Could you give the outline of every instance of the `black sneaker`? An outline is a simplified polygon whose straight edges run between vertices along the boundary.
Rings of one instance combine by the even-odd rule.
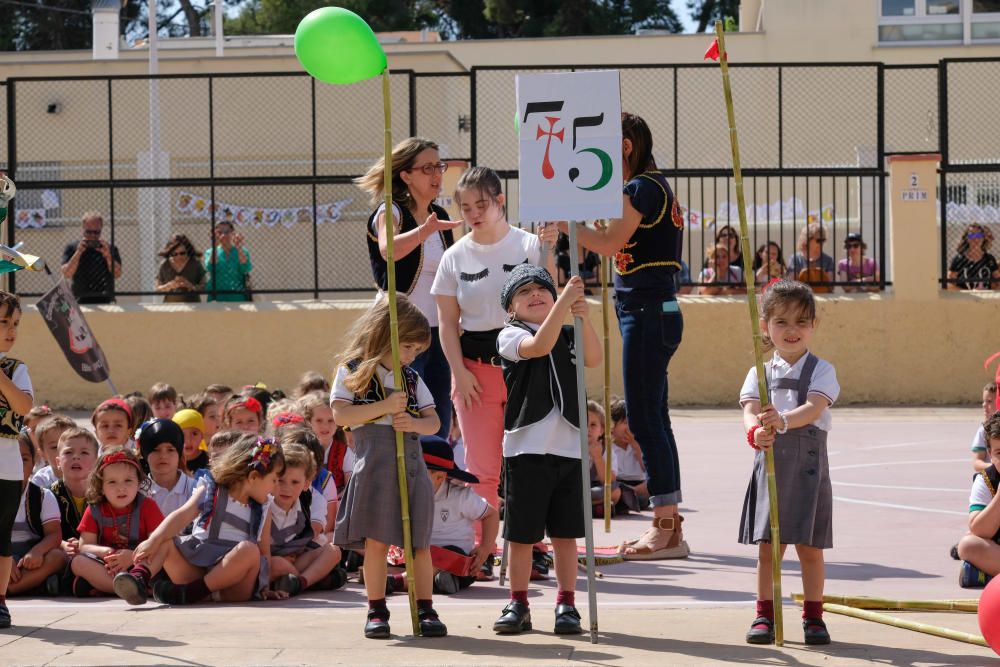
[[[113,587],[116,595],[131,605],[141,605],[147,603],[147,583],[141,578],[127,572],[120,572],[113,578]]]
[[[0,629],[5,629],[11,627],[11,616],[8,608],[5,602],[0,602]]]
[[[364,561],[363,557],[358,552],[349,550],[345,552],[343,563],[344,567],[348,573],[358,572]]]
[[[501,634],[518,634],[532,629],[530,610],[528,606],[518,601],[511,601],[504,608],[501,616],[497,619],[493,625],[494,632]]]
[[[45,581],[44,588],[47,594],[52,597],[56,597],[60,595],[61,591],[61,575],[55,573],[48,576]]]
[[[436,573],[433,578],[433,593],[438,594],[450,595],[457,593],[460,589],[460,582],[457,576],[449,572],[443,570]]]
[[[364,634],[366,638],[379,639],[386,639],[390,637],[389,612],[387,609],[383,611],[379,610],[369,609],[364,630]]]
[[[493,574],[494,568],[494,556],[491,555],[486,558],[477,574],[476,579],[478,581],[491,581],[495,578]]]
[[[73,578],[72,587],[72,593],[75,597],[79,597],[83,598],[88,597],[92,597],[96,595],[96,590],[91,584],[82,577],[77,576]]]
[[[822,645],[829,644],[831,640],[826,625],[822,619],[807,618],[803,620],[804,640],[807,645]]]
[[[326,591],[339,589],[347,583],[347,571],[342,567],[337,565],[330,573],[315,584],[314,589]]]
[[[289,597],[294,597],[301,593],[302,589],[302,581],[296,574],[286,574],[276,579],[271,585],[272,590],[277,591],[286,592]]]
[[[959,555],[957,547],[958,545],[956,544],[951,547],[950,551],[950,555],[953,560],[961,560],[960,556]]]
[[[760,617],[755,618],[746,634],[746,642],[750,644],[771,644],[775,642],[774,631],[774,621],[760,615]]]
[[[579,634],[582,632],[580,615],[574,606],[565,604],[558,604],[555,609],[555,619],[554,634]]]
[[[447,635],[447,628],[443,622],[441,622],[436,611],[432,608],[418,609],[418,617],[420,634],[424,637],[443,637]]]

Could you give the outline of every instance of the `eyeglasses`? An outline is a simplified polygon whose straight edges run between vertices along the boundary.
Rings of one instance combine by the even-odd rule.
[[[186,251],[177,251],[169,254],[169,257],[186,257],[188,256],[188,252]]]
[[[985,236],[983,232],[972,232],[967,234],[966,238],[971,239],[981,239]]]
[[[857,242],[847,242],[849,243],[845,243],[845,248],[859,248],[861,247],[861,243]]]
[[[85,229],[83,233],[86,236],[100,237],[102,233],[102,229],[93,230],[89,229]]]
[[[823,237],[812,237],[811,236],[810,241],[814,241],[820,243],[825,243],[827,238]]]
[[[233,231],[231,230],[223,230],[217,229],[215,233],[219,236],[233,235]]]
[[[432,175],[436,173],[444,174],[448,168],[448,164],[444,162],[439,162],[437,163],[430,163],[419,166],[415,166],[406,171],[420,171],[426,175]]]

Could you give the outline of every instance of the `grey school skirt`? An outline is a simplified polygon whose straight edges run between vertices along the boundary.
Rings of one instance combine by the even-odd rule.
[[[812,425],[790,430],[785,435],[777,435],[774,446],[775,472],[777,488],[780,540],[782,544],[800,544],[823,549],[832,548],[832,489],[830,481],[825,431]],[[765,458],[764,451],[757,451],[752,476],[746,493],[740,525],[739,542],[745,544],[756,544],[770,541],[770,516]]]
[[[216,566],[238,543],[222,540],[201,540],[190,534],[174,537],[174,543],[181,555],[192,565],[210,570]],[[270,582],[268,560],[261,554],[255,592],[260,592],[269,586]]]
[[[364,548],[364,539],[370,538],[386,544],[403,546],[403,539],[400,500],[397,475],[395,431],[388,425],[370,424],[353,429],[356,460],[352,475],[340,504],[333,535],[333,543],[346,549],[357,550]],[[433,521],[434,495],[418,436],[413,433],[404,433],[404,452],[409,503],[409,512],[413,549],[429,549]]]

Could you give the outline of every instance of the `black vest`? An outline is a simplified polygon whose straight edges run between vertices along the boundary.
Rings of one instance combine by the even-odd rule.
[[[617,277],[616,284],[635,282],[627,277],[645,270],[653,270],[652,273],[663,272],[663,281],[672,278],[673,272],[681,269],[681,257],[684,220],[676,199],[665,177],[659,171],[650,171],[633,178],[642,192],[644,200],[654,199],[660,203],[658,209],[644,216],[636,230],[621,250],[616,253],[614,258]]]
[[[421,416],[417,397],[417,389],[419,378],[417,373],[407,366],[401,366],[402,374],[407,394],[407,412],[416,417]],[[355,405],[376,403],[386,398],[386,391],[376,372],[372,377],[367,388],[363,394],[355,393],[353,401]],[[352,374],[358,368],[360,361],[354,360],[345,364]]]
[[[16,414],[10,407],[6,398],[0,393],[0,437],[12,439],[17,439],[23,424],[23,415]],[[4,357],[0,362],[0,369],[9,379],[13,380],[14,374],[18,367],[22,365],[22,361],[9,357]]]
[[[576,428],[580,428],[578,408],[574,346],[574,330],[572,326],[564,325],[551,351],[546,356],[514,362],[502,357],[502,367],[508,395],[505,411],[504,424],[505,431],[512,431],[542,421],[554,407],[558,407],[564,419]],[[535,333],[530,327],[520,321],[512,320],[510,325]]]
[[[990,465],[979,473],[985,482],[992,496],[996,496],[998,485],[1000,485],[1000,474],[994,465]],[[1000,531],[999,529],[993,537],[993,541],[1000,544]]]
[[[420,244],[415,250],[402,258],[397,258],[395,262],[396,268],[397,292],[409,295],[415,285],[423,263],[423,244]],[[377,208],[368,219],[366,237],[373,276],[376,286],[382,290],[387,290],[387,261],[382,257],[379,247],[376,220]],[[407,207],[399,203],[398,206],[402,214],[401,224],[399,234],[414,230],[418,225],[417,220]],[[452,230],[439,232],[445,250],[454,243]],[[450,220],[448,213],[442,208],[432,203],[430,209],[442,220]],[[387,223],[392,221],[387,217]]]

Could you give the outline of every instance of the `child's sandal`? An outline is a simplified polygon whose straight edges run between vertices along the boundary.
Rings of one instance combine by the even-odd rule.
[[[774,623],[772,619],[761,616],[755,618],[746,634],[746,642],[750,644],[771,644],[775,642],[774,631]]]
[[[831,640],[825,622],[821,619],[807,618],[803,620],[804,640],[806,645],[822,645],[829,644]]]
[[[388,610],[383,611],[379,610],[371,609],[368,611],[367,620],[364,630],[364,634],[366,638],[379,639],[388,639],[391,635],[389,621],[389,614]]]

